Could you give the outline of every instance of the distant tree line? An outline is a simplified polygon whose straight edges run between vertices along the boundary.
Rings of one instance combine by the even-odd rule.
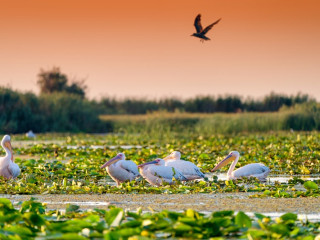
[[[98,104],[102,111],[106,114],[142,114],[162,110],[170,112],[181,111],[179,112],[202,113],[208,113],[223,112],[227,113],[244,112],[271,112],[278,111],[283,106],[289,107],[298,104],[313,101],[315,101],[306,94],[300,94],[288,96],[281,94],[272,93],[266,96],[261,100],[247,99],[243,100],[240,96],[229,96],[231,95],[217,97],[211,96],[200,96],[184,100],[173,98],[162,99],[157,101],[156,100],[140,99],[128,99],[121,100],[113,98],[103,98]]]
[[[97,102],[91,101],[100,112],[107,114],[143,114],[160,110],[163,111],[173,112],[177,111],[195,113],[205,113],[224,112],[228,113],[237,112],[260,112],[277,111],[283,106],[290,106],[314,100],[307,95],[299,93],[300,94],[288,96],[283,94],[270,93],[272,94],[265,96],[262,100],[248,99],[244,99],[238,96],[229,95],[216,97],[212,96],[200,96],[183,100],[176,98],[168,98],[157,100],[142,99],[126,98],[122,100],[119,99],[106,97]],[[70,83],[68,77],[60,71],[59,67],[53,67],[52,69],[46,70],[41,69],[39,74],[37,83],[40,89],[40,93],[43,94],[64,93],[77,95],[84,99],[87,87],[85,84],[84,80],[75,80]]]
[[[106,97],[100,100],[88,100],[85,95],[86,89],[87,88],[83,80],[70,82],[67,76],[61,72],[59,68],[55,67],[50,70],[40,70],[37,83],[40,89],[40,96],[30,92],[24,93],[12,90],[11,88],[0,87],[0,132],[14,133],[23,132],[30,130],[37,132],[50,132],[54,131],[59,132],[94,132],[111,131],[112,127],[109,123],[101,121],[99,116],[103,114],[145,114],[149,112],[162,111],[173,112],[208,113],[223,112],[227,113],[246,112],[266,112],[277,111],[284,106],[290,107],[302,103],[314,102],[315,100],[304,94],[300,94],[288,96],[281,94],[272,93],[261,100],[249,99],[244,100],[238,96],[231,96],[229,95],[216,97],[210,96],[201,96],[184,100],[176,98],[168,98],[159,100],[139,99],[130,98],[120,99]]]

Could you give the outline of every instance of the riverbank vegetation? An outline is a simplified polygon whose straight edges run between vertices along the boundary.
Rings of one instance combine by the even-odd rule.
[[[245,98],[235,95],[213,96],[196,96],[192,98],[184,99],[170,97],[158,99],[132,98],[120,98],[104,97],[99,100],[89,100],[86,96],[87,87],[84,79],[72,79],[62,72],[58,66],[47,70],[41,69],[38,75],[37,84],[40,91],[39,95],[29,92],[19,92],[7,87],[0,87],[0,133],[22,133],[32,130],[37,133],[44,132],[130,132],[158,133],[166,131],[189,131],[201,134],[225,133],[262,131],[293,130],[301,130],[305,131],[320,130],[320,104],[311,97],[305,94],[288,95],[272,93],[260,99]]]
[[[244,132],[256,132],[281,131],[305,131],[320,130],[320,104],[314,103],[306,103],[289,107],[283,107],[277,112],[257,113],[253,112],[239,113],[217,113],[211,114],[195,113],[197,114],[175,112],[177,113],[162,112],[158,112],[142,115],[102,115],[101,119],[108,123],[117,132],[133,133],[137,132],[154,135],[185,131],[201,135],[221,133],[222,134],[228,134]]]
[[[263,112],[255,112],[254,108],[243,109],[244,104],[239,107],[229,107],[222,102],[229,102],[228,97],[223,98],[215,103],[221,102],[216,106],[227,106],[223,109],[215,108],[219,112],[212,114],[213,110],[204,111],[203,105],[209,98],[197,98],[185,101],[200,106],[191,111],[183,108],[177,108],[170,105],[162,105],[163,102],[174,102],[173,98],[155,102],[158,108],[154,109],[135,110],[148,105],[148,100],[113,100],[111,104],[106,104],[106,98],[99,101],[89,100],[80,95],[63,92],[43,93],[38,96],[32,93],[24,93],[1,87],[0,92],[0,107],[1,111],[0,122],[0,133],[21,133],[31,130],[37,132],[144,132],[148,134],[172,131],[190,131],[200,134],[229,133],[263,131],[291,130],[302,130],[307,131],[320,130],[320,104],[300,95],[288,97],[272,94],[264,98],[276,103],[279,100],[278,104],[270,104],[271,108],[263,108]],[[283,107],[274,109],[275,105]],[[283,101],[278,99],[287,99]],[[288,104],[285,102],[289,99]],[[259,100],[255,104],[259,104]]]

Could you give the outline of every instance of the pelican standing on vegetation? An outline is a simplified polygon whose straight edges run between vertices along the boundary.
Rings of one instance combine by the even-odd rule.
[[[2,140],[1,143],[1,145],[4,149],[6,153],[5,157],[1,157],[0,160],[0,175],[8,179],[15,178],[20,175],[20,170],[19,166],[15,163],[14,164],[13,153],[11,143],[11,139],[9,135],[5,135]]]
[[[216,24],[221,20],[221,18],[216,21],[208,26],[204,29],[202,28],[201,21],[201,14],[198,14],[196,18],[195,19],[194,25],[196,29],[196,33],[194,33],[190,36],[198,37],[203,42],[205,40],[210,40],[210,38],[206,37],[205,34]]]
[[[195,164],[189,161],[181,160],[181,154],[179,151],[175,151],[171,153],[171,154],[164,158],[165,162],[165,166],[173,167],[179,170],[183,175],[183,176],[189,180],[193,180],[198,179],[206,177],[205,176]]]
[[[246,165],[242,167],[241,167],[235,171],[233,171],[239,159],[240,155],[238,151],[233,151],[229,153],[227,157],[220,162],[211,170],[212,172],[217,170],[223,167],[229,163],[233,161],[233,162],[229,169],[227,173],[227,179],[237,179],[243,177],[255,177],[259,179],[260,180],[266,180],[266,178],[270,171],[270,169],[263,164],[261,163],[254,163]]]
[[[127,181],[131,181],[138,177],[140,175],[138,169],[137,164],[130,160],[125,160],[125,154],[123,153],[118,153],[115,157],[108,161],[103,165],[102,164],[101,168],[107,168],[107,171],[111,178],[116,182],[118,186],[123,182]]]
[[[173,177],[177,180],[184,181],[188,180],[179,170],[173,167],[165,166],[165,162],[163,159],[157,158],[156,160],[139,165],[138,168],[140,168],[140,172],[143,178],[144,178],[152,185],[160,186],[161,185],[165,182],[172,184],[173,182]]]

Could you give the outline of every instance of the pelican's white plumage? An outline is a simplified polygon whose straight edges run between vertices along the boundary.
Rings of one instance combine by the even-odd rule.
[[[179,151],[175,151],[171,153],[171,154],[164,158],[165,162],[165,166],[175,167],[177,169],[182,173],[184,177],[185,177],[189,180],[204,178],[205,176],[197,166],[193,163],[189,161],[182,160],[181,158],[181,154]]]
[[[0,160],[0,175],[8,179],[15,178],[20,175],[20,170],[19,166],[15,163],[14,162],[12,149],[11,144],[11,139],[9,135],[5,135],[2,140],[1,143],[1,145],[4,149],[6,153],[5,157],[1,157]]]
[[[181,181],[185,181],[187,180],[179,170],[173,167],[165,166],[165,161],[162,159],[158,158],[156,160],[142,164],[138,166],[140,169],[140,173],[144,179],[145,178],[151,185],[161,186],[164,182],[171,184],[173,183],[173,178],[174,178]]]
[[[270,171],[270,169],[263,164],[261,163],[254,163],[246,165],[242,167],[241,167],[235,171],[233,171],[238,161],[240,156],[239,152],[235,151],[231,151],[225,159],[218,163],[217,166],[211,171],[215,171],[221,168],[226,165],[230,162],[233,161],[233,162],[229,169],[227,173],[227,179],[237,179],[243,177],[255,177],[259,179],[260,180],[265,180],[267,177]]]
[[[125,160],[125,156],[124,153],[118,153],[117,156],[113,158],[100,167],[103,168],[107,167],[107,171],[110,176],[117,184],[118,185],[123,182],[127,181],[131,181],[133,180],[140,175],[136,163],[130,160]]]

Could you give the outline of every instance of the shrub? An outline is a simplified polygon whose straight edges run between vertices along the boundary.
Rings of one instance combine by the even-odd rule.
[[[32,93],[20,93],[7,88],[0,88],[0,110],[1,114],[0,119],[0,131],[3,133],[21,133],[30,130],[37,132],[98,132],[111,131],[111,125],[100,121],[99,116],[100,112],[94,103],[84,99],[81,96],[72,94],[62,93],[43,94],[38,97]]]

